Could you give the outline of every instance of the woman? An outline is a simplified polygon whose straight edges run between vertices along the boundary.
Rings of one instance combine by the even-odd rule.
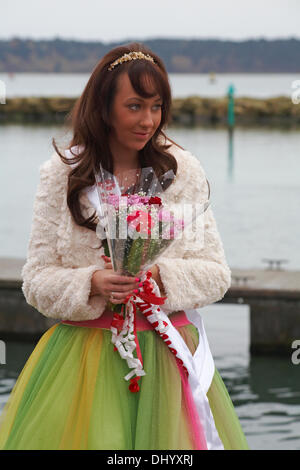
[[[249,449],[225,386],[213,363],[199,311],[193,310],[220,300],[230,286],[230,273],[211,207],[205,212],[204,241],[197,233],[193,240],[175,242],[166,256],[162,255],[151,268],[152,280],[166,299],[162,308],[186,349],[186,357],[197,357],[202,370],[193,392],[175,357],[141,312],[137,310],[137,335],[146,375],[141,376],[139,393],[131,393],[124,377],[128,372],[127,364],[113,348],[110,329],[113,313],[108,307],[109,301],[117,305],[142,289],[140,279],[114,273],[109,259],[104,257],[103,246],[96,233],[98,218],[90,190],[95,187],[94,168],[99,169],[99,163],[117,176],[124,171],[152,166],[158,179],[169,169],[177,176],[164,187],[165,203],[205,201],[207,197],[207,180],[198,159],[167,138],[163,131],[169,119],[171,96],[167,73],[161,59],[149,49],[136,42],[113,49],[105,55],[94,70],[71,115],[73,138],[63,154],[53,140],[55,154],[40,167],[40,179],[34,207],[34,216],[27,260],[22,272],[24,294],[27,302],[47,317],[60,320],[42,336],[21,372],[0,419],[0,449]],[[198,385],[203,393],[201,401],[195,391]],[[194,399],[202,402],[196,409]],[[136,183],[133,179],[125,190]]]

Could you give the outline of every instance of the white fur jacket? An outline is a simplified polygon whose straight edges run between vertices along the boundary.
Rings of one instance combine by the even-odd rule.
[[[104,248],[96,249],[101,242],[94,231],[78,225],[74,222],[66,202],[67,178],[70,166],[64,164],[55,151],[51,158],[43,163],[40,168],[40,179],[34,203],[34,212],[26,262],[22,270],[22,289],[27,302],[47,317],[78,321],[99,318],[105,309],[106,299],[100,295],[90,296],[91,278],[95,271],[104,268],[104,262],[101,257],[104,252]],[[157,261],[162,282],[168,298],[162,307],[167,314],[178,310],[202,307],[222,299],[231,284],[231,273],[225,258],[223,246],[210,205],[204,214],[204,237],[199,245],[197,237],[191,241],[176,240],[170,248]],[[204,171],[198,159],[189,152],[172,144],[169,150],[178,161],[178,170],[174,182],[167,188],[163,201],[169,204],[184,202],[190,203],[195,202],[202,203],[207,200],[208,188]],[[89,217],[95,210],[84,191],[79,198],[83,214]]]

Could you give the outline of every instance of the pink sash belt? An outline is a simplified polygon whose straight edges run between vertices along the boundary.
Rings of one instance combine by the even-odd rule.
[[[99,328],[110,329],[111,324],[113,317],[114,312],[110,310],[106,309],[101,316],[97,318],[92,320],[82,321],[71,321],[65,320],[60,323],[76,326],[86,327],[93,328]],[[192,324],[188,319],[184,311],[183,310],[171,313],[168,317],[174,326],[175,327],[180,327],[185,325]],[[136,320],[136,327],[138,331],[149,330],[153,329],[151,323],[143,316],[137,315]]]

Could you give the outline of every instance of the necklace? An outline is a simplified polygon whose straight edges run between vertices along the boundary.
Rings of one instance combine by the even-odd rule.
[[[115,176],[118,182],[122,194],[127,193],[133,194],[133,193],[137,191],[138,185],[139,180],[141,175],[141,168],[137,168],[135,169],[125,170],[121,172],[116,172]]]

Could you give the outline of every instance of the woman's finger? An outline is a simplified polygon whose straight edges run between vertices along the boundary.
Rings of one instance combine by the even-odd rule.
[[[119,275],[114,273],[111,277],[111,283],[115,284],[124,285],[133,284],[137,282],[139,282],[139,278],[135,276],[130,277],[132,276]]]
[[[130,289],[137,287],[140,282],[140,278],[136,277],[128,277],[119,275],[115,273],[112,269],[112,267],[110,268],[105,266],[104,269],[110,269],[111,273],[109,273],[109,277],[107,279],[107,288],[111,290],[112,291],[118,291],[123,292]]]
[[[136,289],[139,287],[139,282],[134,281],[126,284],[121,284],[110,281],[110,287],[109,287],[111,291],[120,292],[120,293],[125,292]]]
[[[135,293],[131,291],[130,291],[126,293],[125,292],[125,296],[123,292],[122,296],[124,297],[118,297],[116,292],[114,295],[114,299],[108,299],[113,303],[124,303],[126,298],[129,294],[131,295],[135,295]]]
[[[132,288],[134,289],[129,289],[122,291],[110,291],[113,292],[113,297],[117,300],[124,300],[129,294],[132,295],[138,294],[139,290],[138,288]]]
[[[110,291],[111,292],[115,292],[121,294],[126,295],[126,293],[131,292],[138,289],[138,283],[131,284],[127,285],[124,285],[114,284],[111,283],[107,286]]]

